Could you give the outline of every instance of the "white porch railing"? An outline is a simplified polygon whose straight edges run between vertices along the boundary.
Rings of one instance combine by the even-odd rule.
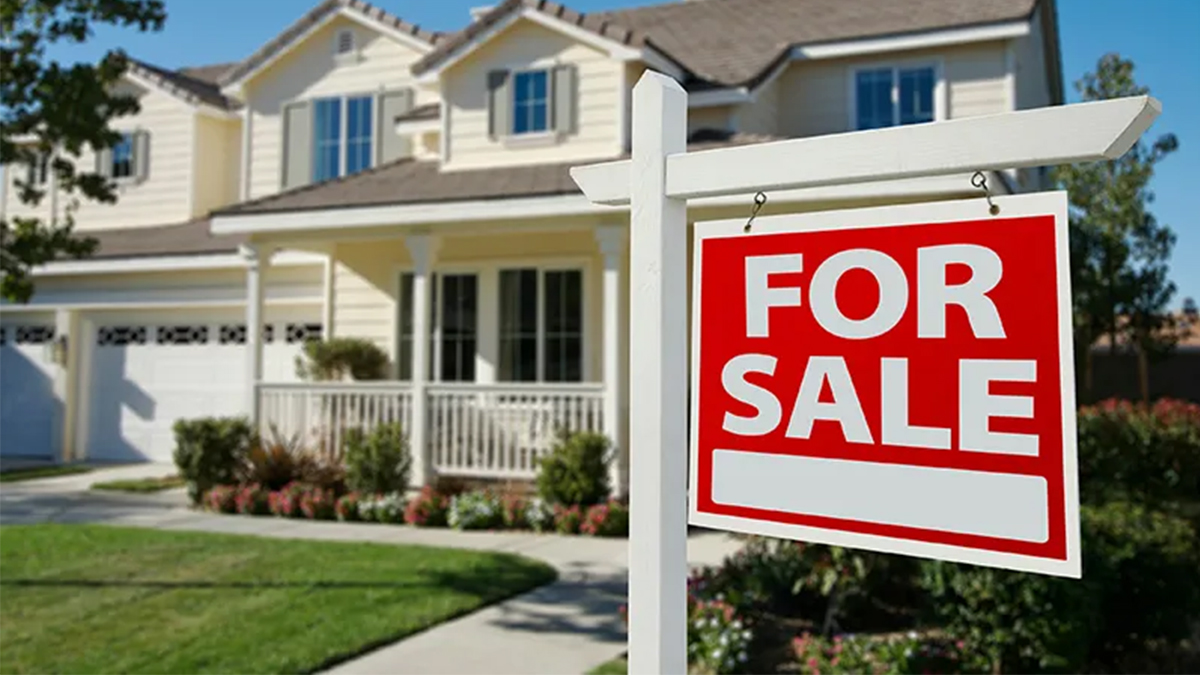
[[[385,383],[291,383],[283,384],[261,383],[258,387],[260,428],[265,435],[273,428],[285,439],[298,437],[306,448],[341,457],[346,432],[354,428],[369,431],[382,424],[399,422],[406,431],[412,428],[413,399],[411,387],[405,383],[389,382]]]
[[[534,478],[537,470],[536,459],[552,445],[559,430],[603,432],[604,386],[599,383],[542,385],[538,384],[507,384],[443,383],[426,385],[427,419],[413,419],[413,389],[407,382],[381,383],[262,383],[258,385],[260,427],[265,433],[274,428],[284,438],[298,437],[305,447],[340,457],[347,430],[358,428],[368,431],[383,423],[399,422],[412,439],[415,424],[424,422],[427,447],[411,449],[434,468],[436,474],[485,478]]]
[[[439,474],[476,477],[531,478],[537,474],[536,459],[552,445],[559,430],[602,432],[603,384],[568,385],[476,384],[440,384],[428,386],[429,425],[427,433],[433,465]]]

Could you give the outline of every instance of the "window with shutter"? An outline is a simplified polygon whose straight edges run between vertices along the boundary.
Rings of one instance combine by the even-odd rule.
[[[115,179],[128,179],[136,177],[135,168],[134,134],[125,132],[119,142],[109,150],[111,167],[107,175]]]
[[[511,127],[510,132],[514,135],[549,131],[550,117],[550,78],[547,70],[517,72],[513,79],[513,101]]]

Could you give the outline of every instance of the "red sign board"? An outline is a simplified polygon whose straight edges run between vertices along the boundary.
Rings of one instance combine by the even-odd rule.
[[[1073,577],[1080,577],[1073,356],[1065,192],[997,199],[1001,213],[991,216],[983,199],[761,218],[745,233],[746,220],[699,223],[695,226],[690,521],[695,525]]]

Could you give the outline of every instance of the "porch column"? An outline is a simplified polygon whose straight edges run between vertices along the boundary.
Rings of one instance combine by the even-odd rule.
[[[246,340],[246,349],[244,385],[245,407],[253,428],[257,429],[259,422],[259,412],[257,386],[262,377],[263,350],[262,333],[264,314],[264,288],[263,277],[269,265],[270,252],[259,245],[242,245],[239,252],[246,261],[246,304],[245,308]]]
[[[409,436],[412,461],[412,479],[421,486],[429,485],[435,476],[427,433],[428,419],[428,397],[426,388],[429,369],[430,317],[430,278],[436,255],[438,239],[428,234],[407,236],[405,240],[413,263],[413,336],[411,374],[412,396],[412,421]]]
[[[624,497],[627,492],[627,453],[621,442],[621,414],[624,395],[621,378],[621,318],[622,314],[620,284],[620,274],[627,229],[621,225],[605,225],[597,228],[595,234],[603,259],[603,339],[602,369],[604,388],[603,413],[603,431],[613,444],[613,458],[609,468],[611,489],[614,497]]]

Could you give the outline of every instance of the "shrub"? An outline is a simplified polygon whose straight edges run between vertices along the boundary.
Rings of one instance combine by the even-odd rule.
[[[300,496],[299,503],[301,512],[305,518],[319,520],[332,520],[335,516],[335,509],[336,499],[332,491],[324,488],[313,486],[307,486]]]
[[[255,441],[253,430],[248,420],[244,418],[220,418],[210,417],[189,420],[181,419],[175,422],[173,428],[176,445],[173,458],[181,476],[187,481],[189,496],[194,504],[199,504],[202,497],[212,486],[238,483],[238,474],[244,460]]]
[[[335,497],[339,497],[347,492],[347,473],[343,464],[327,455],[318,454],[314,452],[304,452],[298,458],[296,472],[296,481],[332,492]]]
[[[339,521],[350,522],[361,520],[360,513],[360,495],[356,492],[351,492],[340,497],[337,501],[335,507],[335,512],[336,516]]]
[[[300,513],[300,499],[306,489],[303,484],[292,482],[281,489],[270,494],[268,499],[270,511],[273,515],[284,517],[298,517]]]
[[[270,493],[267,489],[258,484],[243,485],[237,492],[236,499],[236,508],[238,513],[246,515],[265,515],[270,513],[269,497]]]
[[[289,484],[300,479],[300,466],[302,451],[298,435],[288,438],[281,435],[276,427],[272,426],[267,437],[260,442],[253,445],[248,452],[241,477],[243,481],[257,483],[272,491],[277,491]]]
[[[563,534],[574,534],[579,533],[583,518],[583,513],[581,509],[578,505],[564,506],[560,504],[554,507],[554,527],[557,532]]]
[[[580,526],[580,532],[587,535],[606,537],[617,537],[628,536],[629,524],[629,511],[626,505],[616,500],[612,500],[606,503],[595,505],[588,509]]]
[[[217,485],[208,490],[204,498],[204,504],[209,510],[220,513],[232,513],[236,512],[236,505],[237,487],[228,485]]]
[[[608,463],[609,441],[603,435],[592,433],[563,433],[550,452],[539,460],[539,469],[537,479],[538,495],[552,504],[590,506],[604,501],[609,493]]]
[[[904,635],[891,634],[875,635],[838,635],[831,638],[816,636],[805,633],[793,640],[792,647],[801,673],[814,675],[825,674],[855,674],[888,675],[906,673],[961,673],[963,643],[944,637],[924,635],[910,632]]]
[[[411,461],[409,454],[407,441],[400,424],[386,424],[378,427],[366,435],[357,430],[348,433],[346,445],[346,482],[351,490],[369,494],[382,494],[405,491],[408,487]]]
[[[1200,501],[1200,405],[1162,399],[1151,406],[1111,400],[1081,410],[1078,417],[1079,461],[1081,500],[1092,505],[1115,500],[1137,501],[1157,508]]]
[[[546,532],[555,528],[555,509],[551,504],[540,498],[535,498],[526,504],[524,512],[525,519],[529,526],[531,528],[537,532]]]
[[[486,491],[476,491],[453,496],[450,500],[447,519],[450,527],[462,530],[471,530],[492,529],[500,527],[504,524],[504,513],[499,498]]]
[[[404,519],[408,524],[420,527],[443,527],[447,525],[447,521],[449,501],[446,497],[427,485],[407,506]]]
[[[359,516],[362,520],[390,524],[396,524],[405,522],[406,512],[406,503],[402,493],[392,493],[385,495],[376,495],[362,498],[359,504]]]
[[[736,614],[732,605],[719,600],[693,600],[689,604],[688,656],[690,664],[707,673],[718,675],[729,673],[747,672],[749,664],[749,648],[754,634]]]
[[[516,529],[514,530],[526,529],[530,527],[528,516],[529,503],[523,496],[512,494],[508,494],[503,497],[501,506],[502,506],[503,525],[508,529]]]
[[[297,376],[301,379],[322,381],[341,380],[348,374],[356,381],[384,380],[387,376],[388,355],[372,341],[360,338],[334,338],[327,340],[314,340],[305,343],[302,355],[295,358]]]
[[[1143,658],[1154,643],[1177,641],[1188,634],[1190,621],[1200,610],[1200,591],[1195,582],[1198,567],[1196,535],[1188,521],[1125,503],[1113,503],[1100,507],[1084,507],[1081,513],[1084,577],[1078,580],[939,562],[926,562],[923,583],[946,630],[967,643],[967,667],[995,672],[1080,671],[1089,667],[1112,668],[1117,659]]]

